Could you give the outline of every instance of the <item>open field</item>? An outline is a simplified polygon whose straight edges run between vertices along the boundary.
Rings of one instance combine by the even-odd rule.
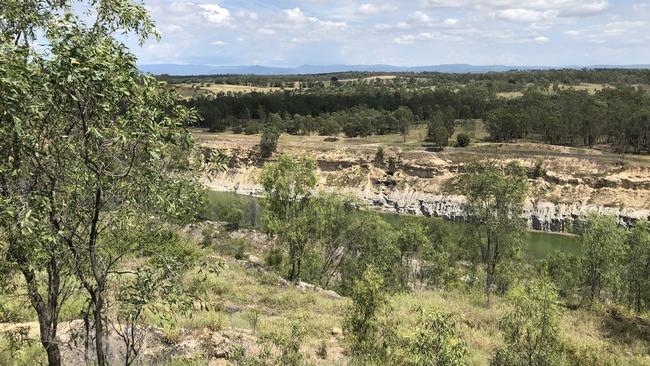
[[[202,95],[216,95],[220,93],[250,93],[254,92],[265,93],[283,90],[282,88],[276,87],[262,87],[243,85],[219,84],[207,83],[181,84],[175,85],[182,96],[187,98]]]
[[[337,81],[346,83],[351,82],[365,82],[365,83],[377,81],[387,81],[396,79],[399,76],[393,75],[382,75],[380,76],[374,76],[362,78],[344,79],[340,79]]]
[[[316,135],[302,136],[282,134],[279,140],[279,150],[289,152],[294,150],[311,151],[337,151],[362,152],[368,154],[374,154],[379,146],[401,152],[426,153],[432,157],[438,157],[453,163],[467,162],[473,158],[492,157],[501,159],[516,158],[574,158],[589,161],[610,167],[620,161],[620,155],[613,152],[606,146],[590,148],[542,144],[533,142],[498,143],[484,142],[489,135],[480,119],[472,121],[459,121],[455,132],[449,141],[452,146],[458,133],[466,133],[473,139],[472,144],[466,148],[448,147],[439,152],[430,152],[428,145],[423,142],[426,136],[426,125],[419,125],[412,127],[406,137],[398,134],[374,135],[364,138],[347,138],[340,134],[335,141]],[[222,148],[250,148],[259,143],[260,134],[251,135],[226,133],[211,133],[201,129],[193,129],[193,134],[199,143]],[[650,167],[650,155],[629,155],[625,157],[628,167]]]
[[[561,90],[566,90],[587,91],[591,95],[595,95],[599,91],[603,90],[603,89],[612,87],[611,85],[605,84],[583,83],[575,85],[559,84],[558,87]],[[517,91],[512,92],[501,92],[497,93],[497,97],[505,99],[511,99],[518,98],[523,96],[523,92]],[[548,94],[552,93],[553,91],[552,87],[549,87]]]

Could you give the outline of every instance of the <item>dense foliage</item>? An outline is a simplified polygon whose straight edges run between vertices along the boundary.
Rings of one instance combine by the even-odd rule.
[[[7,246],[0,261],[8,279],[20,275],[30,303],[38,318],[41,343],[46,351],[50,365],[61,365],[61,355],[56,333],[61,308],[74,292],[80,292],[87,305],[82,314],[88,322],[86,329],[87,348],[97,365],[108,363],[107,335],[111,324],[126,345],[126,364],[133,363],[142,340],[135,335],[140,317],[164,291],[167,300],[174,299],[176,272],[192,262],[190,257],[172,258],[182,252],[179,237],[162,235],[170,229],[166,223],[185,222],[194,216],[193,208],[202,201],[197,175],[190,172],[194,143],[186,127],[195,120],[194,113],[179,104],[176,95],[160,85],[159,81],[139,73],[134,55],[111,35],[119,31],[136,34],[143,40],[156,31],[143,6],[128,0],[90,1],[81,4],[98,15],[94,22],[77,14],[70,1],[6,0],[0,7],[0,177],[0,231]],[[141,256],[144,264],[136,271],[117,271],[118,267],[131,256]],[[111,312],[109,306],[118,306],[121,312]]]

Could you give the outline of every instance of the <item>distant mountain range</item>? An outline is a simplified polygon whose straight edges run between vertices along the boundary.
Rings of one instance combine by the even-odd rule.
[[[537,70],[560,69],[581,69],[585,68],[594,69],[613,69],[617,68],[626,69],[650,69],[650,65],[602,65],[553,67],[543,66],[523,66],[489,65],[446,64],[427,66],[405,67],[386,65],[345,65],[341,64],[329,65],[306,65],[285,68],[254,65],[250,66],[220,66],[189,64],[146,64],[140,66],[141,71],[157,75],[165,74],[178,76],[238,74],[251,75],[291,75],[337,73],[346,72],[428,72],[455,73],[471,73],[500,72],[514,70]]]

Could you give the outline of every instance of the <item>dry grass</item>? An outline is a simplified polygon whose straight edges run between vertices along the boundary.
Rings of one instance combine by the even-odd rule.
[[[608,84],[582,83],[575,85],[563,84],[559,84],[558,87],[561,90],[566,90],[587,91],[591,96],[602,90],[606,88],[611,88],[612,86]],[[500,92],[495,95],[499,98],[508,99],[515,99],[523,96],[523,92],[517,91],[512,92]],[[549,94],[553,94],[553,88],[552,86],[544,93]]]
[[[182,96],[187,98],[202,95],[216,95],[220,93],[250,93],[255,92],[262,93],[266,93],[278,91],[286,89],[275,87],[263,87],[244,85],[216,84],[210,83],[184,83],[177,86],[179,92]]]
[[[524,93],[516,91],[514,92],[500,92],[496,94],[497,97],[505,99],[514,99],[519,98],[524,95],[522,94]]]
[[[558,86],[562,90],[569,90],[586,91],[593,96],[597,92],[602,90],[613,86],[606,84],[583,83],[577,85],[570,85],[562,84]]]

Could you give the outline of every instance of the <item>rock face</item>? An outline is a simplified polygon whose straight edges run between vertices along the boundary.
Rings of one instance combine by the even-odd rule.
[[[387,212],[434,217],[457,221],[465,221],[464,206],[466,200],[463,196],[441,194],[444,183],[465,170],[463,163],[453,163],[429,152],[404,152],[386,151],[388,163],[379,163],[373,160],[375,155],[334,150],[326,153],[319,150],[293,152],[297,154],[312,155],[318,163],[319,177],[318,189],[353,195],[372,206]],[[622,224],[629,225],[640,219],[650,219],[650,167],[639,167],[622,170],[616,167],[594,163],[588,159],[556,157],[546,159],[546,172],[534,177],[529,174],[530,196],[525,204],[524,215],[530,229],[551,232],[571,232],[581,220],[591,213],[614,215]],[[257,180],[264,162],[254,161],[246,151],[239,149],[231,151],[231,163],[228,170],[206,179],[205,184],[209,189],[260,197],[265,193]],[[517,159],[531,173],[535,160]]]
[[[572,232],[578,222],[591,213],[597,213],[615,216],[621,224],[628,226],[641,219],[650,220],[650,209],[626,209],[579,203],[570,204],[528,200],[524,206],[524,214],[529,229],[548,232]],[[460,195],[441,195],[422,193],[407,193],[395,191],[387,195],[380,193],[375,193],[346,189],[345,193],[352,193],[368,204],[385,212],[431,217],[437,217],[452,221],[466,221],[463,208],[465,201],[465,197]],[[263,189],[259,186],[251,185],[229,187],[221,184],[211,186],[213,190],[229,192],[256,197],[263,197]]]
[[[530,229],[534,230],[552,232],[571,232],[578,222],[591,213],[597,213],[615,216],[621,224],[630,225],[641,219],[650,220],[650,209],[640,210],[625,209],[578,203],[570,204],[528,200],[524,206],[524,216]],[[466,197],[458,195],[408,194],[396,192],[387,196],[379,195],[367,197],[362,197],[371,205],[379,208],[384,211],[431,217],[438,217],[453,221],[466,221],[463,208]]]

